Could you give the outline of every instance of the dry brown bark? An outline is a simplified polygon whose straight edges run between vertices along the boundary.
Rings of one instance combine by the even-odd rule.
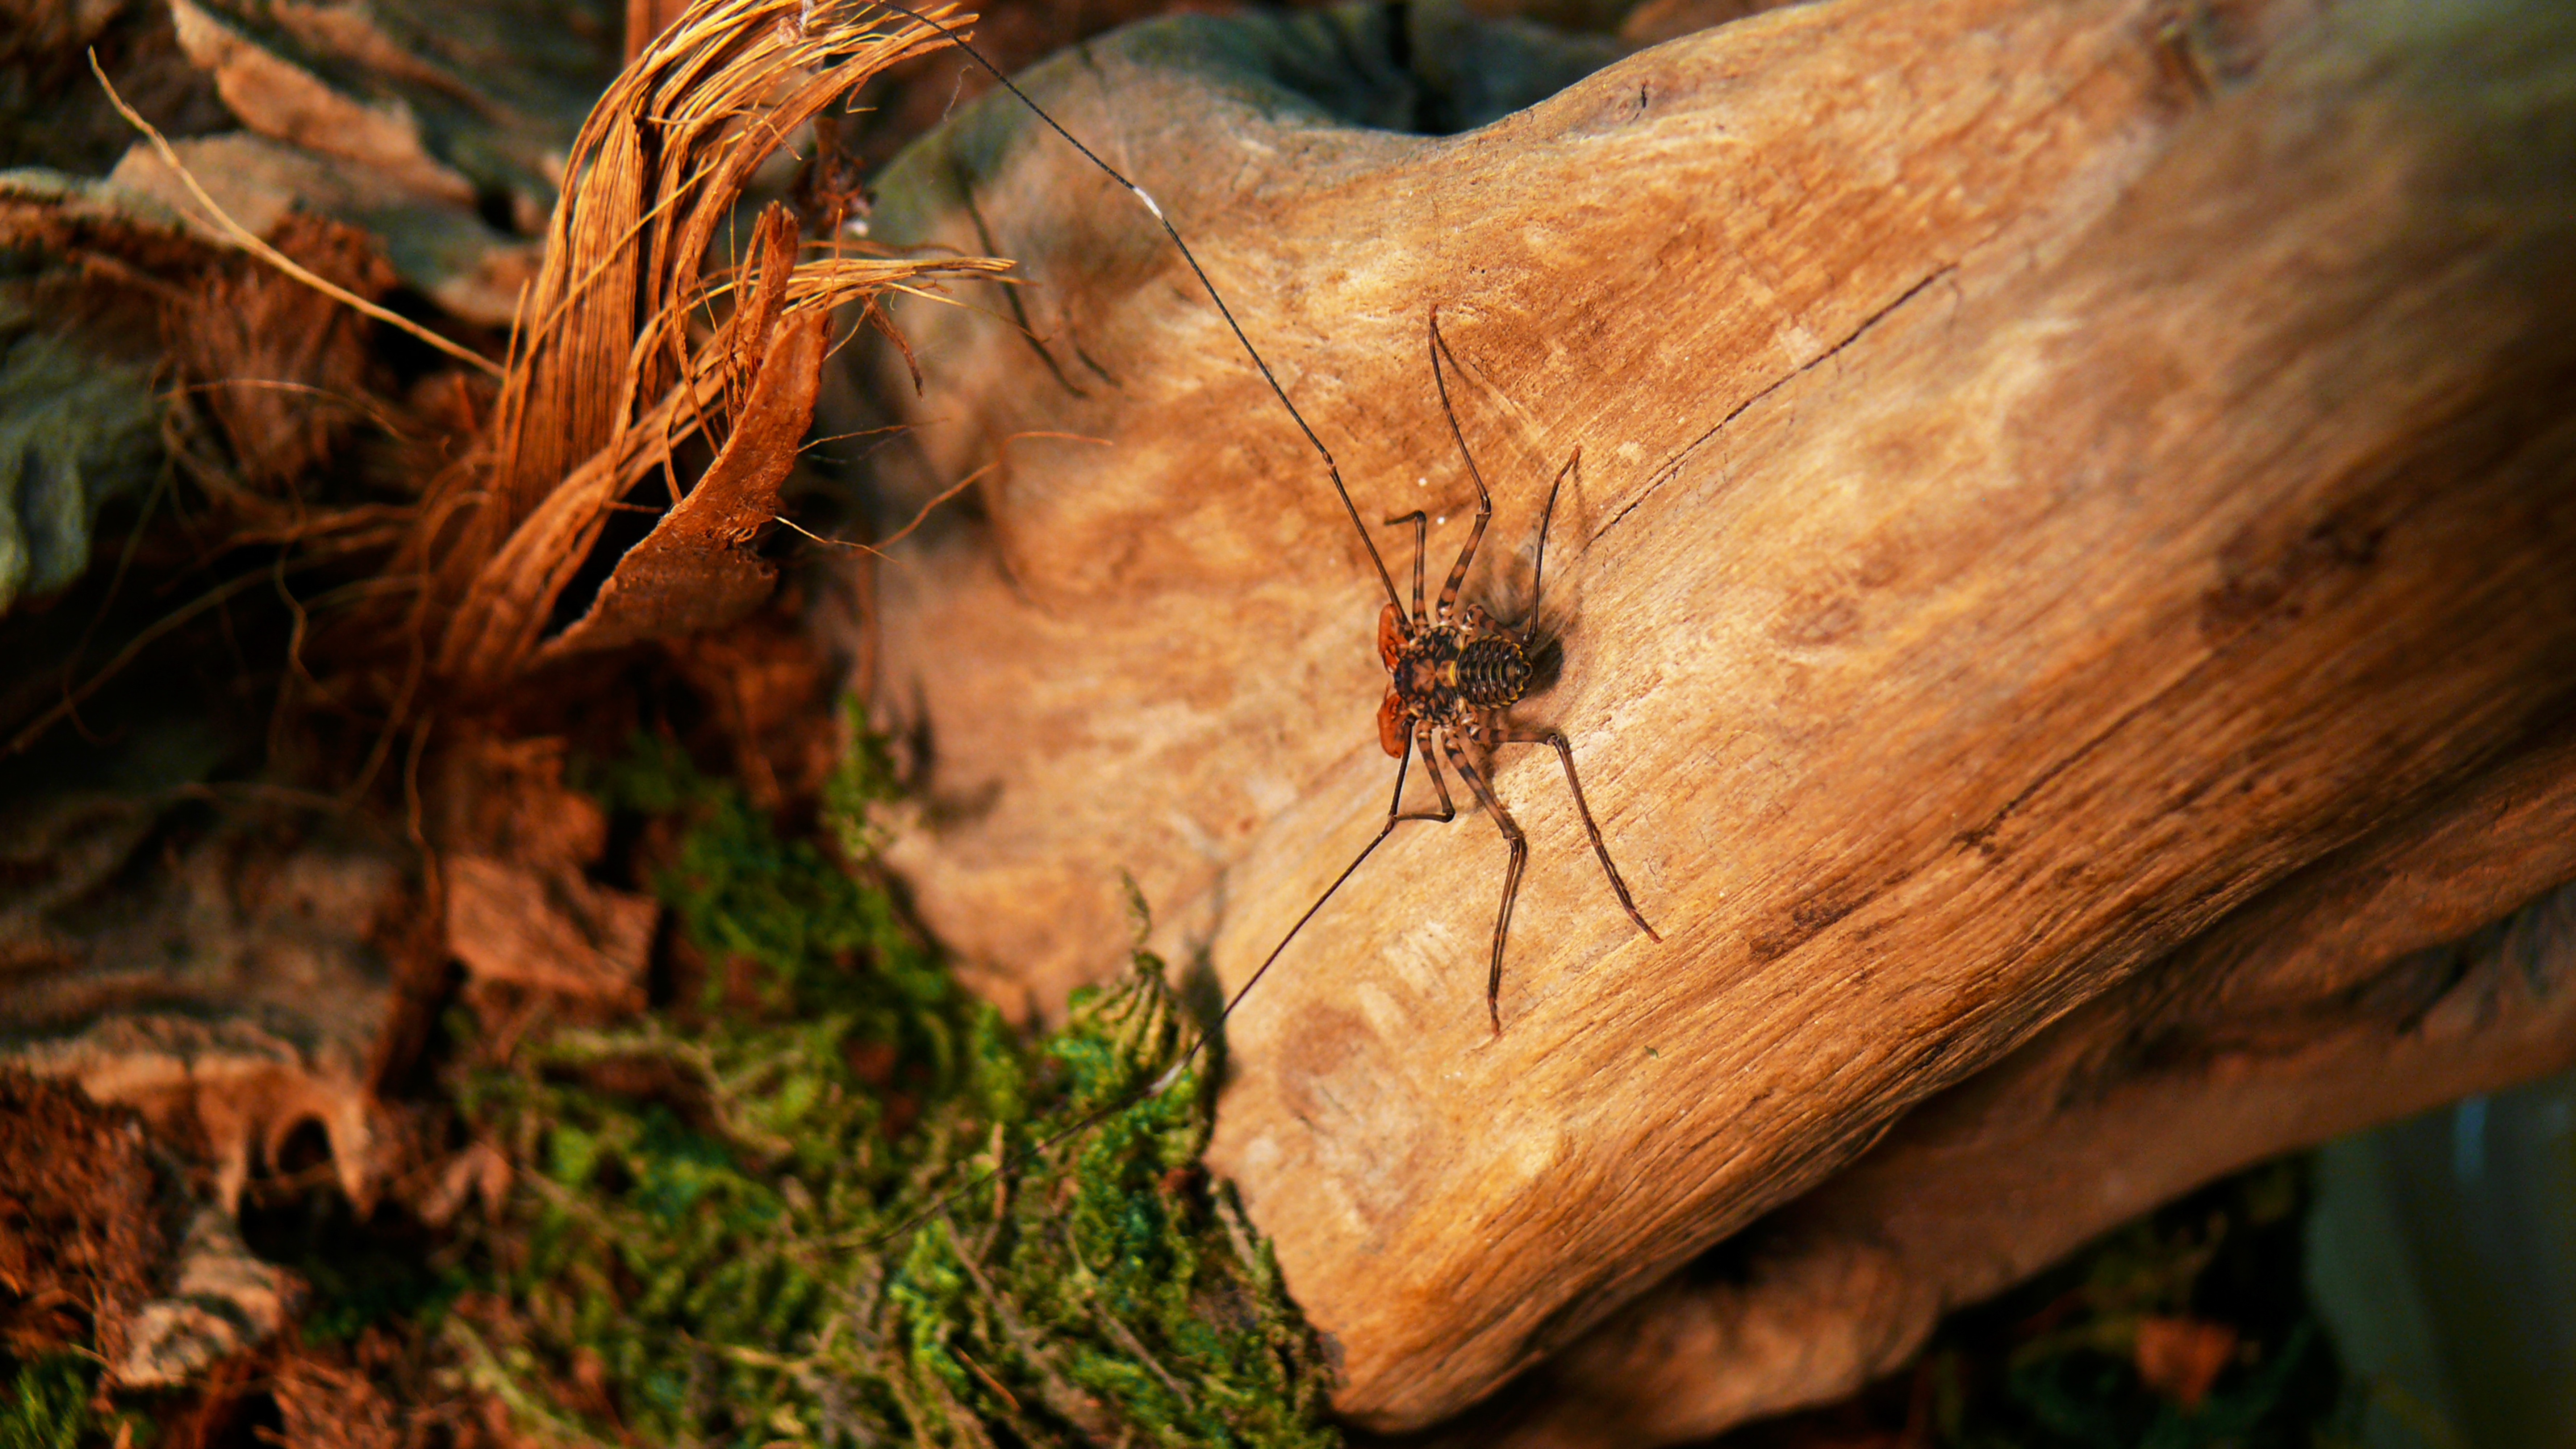
[[[0,1313],[0,1343],[22,1361],[85,1342],[110,1362],[124,1354],[132,1317],[144,1305],[169,1245],[154,1202],[158,1187],[140,1128],[128,1115],[99,1107],[75,1089],[0,1067]]]
[[[1325,909],[1234,1021],[1213,1163],[1240,1184],[1302,1304],[1344,1353],[1341,1409],[1374,1428],[1419,1426],[1465,1407],[1733,1234],[1834,1178],[1862,1221],[1926,1173],[1958,1202],[2006,1166],[2031,1174],[2032,1252],[1879,1287],[1798,1287],[1854,1344],[1839,1363],[1781,1364],[1695,1410],[1691,1433],[1848,1384],[1919,1332],[1927,1306],[1998,1287],[2109,1220],[2257,1154],[2564,1060],[2575,1026],[2547,1000],[2484,1035],[2444,1034],[2244,958],[2202,959],[2341,852],[2407,836],[2567,712],[2576,675],[2576,290],[2564,262],[2576,240],[2576,28],[2539,0],[2438,17],[2393,7],[1845,0],[1763,15],[1635,55],[1496,125],[1444,139],[1348,128],[1280,87],[1314,59],[1296,36],[1183,21],[1059,63],[1038,94],[1175,216],[1349,478],[1364,517],[1436,511],[1435,571],[1470,496],[1434,396],[1422,338],[1433,306],[1467,370],[1458,416],[1498,494],[1495,533],[1468,593],[1516,616],[1545,480],[1583,449],[1551,547],[1546,623],[1565,642],[1562,680],[1521,714],[1566,729],[1604,831],[1664,944],[1637,937],[1602,886],[1552,761],[1506,758],[1500,789],[1534,839],[1493,1040],[1479,988],[1503,853],[1485,822],[1408,827]],[[1020,113],[973,112],[887,184],[880,232],[1027,258],[1030,282],[981,312],[915,310],[904,326],[939,372],[918,404],[922,493],[998,459],[979,517],[932,530],[876,577],[877,699],[913,740],[932,803],[895,849],[933,926],[1039,1004],[1116,957],[1124,869],[1161,914],[1166,942],[1239,985],[1382,819],[1391,769],[1376,745],[1375,577],[1312,455],[1136,208]],[[1953,1097],[1863,1157],[1910,1109],[1965,1081],[2007,1103],[2159,1018],[2184,979],[2203,1005],[2270,990],[2302,1012],[2238,1079],[2229,1052],[2016,1122],[2035,1141],[2088,1133],[2061,1158],[1994,1148],[1981,1097]],[[2458,883],[2437,901],[2465,930],[2576,872],[2556,857],[2503,896]],[[2090,1154],[2137,1150],[2154,1164],[2115,1202],[2082,1195]],[[2426,1063],[2401,1092],[2352,1085],[2402,1026]],[[2367,980],[2388,958],[2308,928],[2326,977]],[[1957,1247],[1926,1228],[1898,1266]]]

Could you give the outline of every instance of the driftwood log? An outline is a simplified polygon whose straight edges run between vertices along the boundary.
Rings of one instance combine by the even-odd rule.
[[[1840,1392],[1899,1361],[1941,1307],[2001,1288],[2123,1216],[2251,1159],[2576,1058],[2576,946],[2560,884],[2576,874],[2576,189],[2576,17],[2547,0],[2430,11],[2388,4],[1835,0],[1759,15],[1628,56],[1528,108],[1455,136],[1364,129],[1436,110],[1324,22],[1164,22],[1052,63],[1032,91],[1174,216],[1347,478],[1365,518],[1431,508],[1435,573],[1457,547],[1470,491],[1434,392],[1423,339],[1432,308],[1463,365],[1457,417],[1497,495],[1495,529],[1468,593],[1517,618],[1546,480],[1580,447],[1551,543],[1543,615],[1564,667],[1520,715],[1567,731],[1593,808],[1662,945],[1620,917],[1545,752],[1501,761],[1498,788],[1534,841],[1492,1037],[1483,969],[1505,852],[1486,820],[1404,827],[1321,913],[1230,1023],[1213,1165],[1237,1182],[1302,1304],[1342,1353],[1341,1410],[1381,1430],[1432,1424],[1546,1361],[1511,1429],[1531,1442],[1674,1440]],[[1392,772],[1376,741],[1378,581],[1314,456],[1144,213],[1021,110],[980,105],[886,178],[879,235],[1023,259],[1026,284],[899,316],[926,373],[887,516],[986,466],[974,513],[942,513],[868,576],[870,684],[927,791],[895,851],[928,920],[1012,997],[1043,1010],[1120,959],[1127,872],[1180,963],[1236,987],[1379,825]],[[1752,1275],[1711,1283],[1679,1269],[1736,1235]],[[1444,62],[1527,40],[1458,23]]]
[[[1601,1323],[1502,1402],[1442,1431],[1450,1442],[1530,1448],[1684,1443],[1760,1415],[1837,1398],[1907,1361],[1943,1312],[2011,1286],[2106,1230],[2217,1175],[2289,1149],[2564,1066],[2576,1048],[2576,885],[2546,886],[2576,873],[2576,749],[2565,741],[2532,754],[2422,816],[2302,870],[2171,957],[2074,1010],[2010,1055],[1913,1111],[1858,1162],[1738,1236],[1706,1265],[1678,1272]]]

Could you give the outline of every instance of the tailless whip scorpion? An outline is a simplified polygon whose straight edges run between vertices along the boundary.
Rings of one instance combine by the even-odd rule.
[[[1378,713],[1379,742],[1399,764],[1385,819],[1377,833],[1307,908],[1211,1023],[1145,1094],[1159,1093],[1175,1082],[1305,927],[1399,824],[1409,821],[1452,822],[1458,814],[1438,760],[1444,755],[1500,829],[1509,850],[1501,901],[1493,929],[1487,987],[1489,1021],[1500,1036],[1499,998],[1506,941],[1528,854],[1526,838],[1488,781],[1495,748],[1535,743],[1554,749],[1594,852],[1625,914],[1650,940],[1662,940],[1636,906],[1584,797],[1567,738],[1558,730],[1514,727],[1507,715],[1533,685],[1546,535],[1564,479],[1579,466],[1579,448],[1558,472],[1542,514],[1529,615],[1517,630],[1500,626],[1481,606],[1458,599],[1492,515],[1492,500],[1451,404],[1446,372],[1458,366],[1439,330],[1437,306],[1429,310],[1428,343],[1434,385],[1478,498],[1474,523],[1435,601],[1425,601],[1425,553],[1431,519],[1420,510],[1386,521],[1389,527],[1413,526],[1415,551],[1410,609],[1324,443],[1295,405],[1173,223],[1150,194],[1084,145],[951,27],[891,0],[877,0],[881,8],[927,26],[953,43],[1094,167],[1134,196],[1158,223],[1264,381],[1314,450],[1387,595],[1375,641],[1390,680]],[[1412,758],[1418,751],[1440,802],[1436,810],[1404,809],[1402,797]],[[1065,1130],[1059,1137],[1089,1126],[1096,1116]]]

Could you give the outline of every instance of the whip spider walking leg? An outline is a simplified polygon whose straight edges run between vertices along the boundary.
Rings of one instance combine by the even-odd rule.
[[[1415,526],[1415,560],[1409,609],[1327,446],[1299,410],[1169,216],[1152,196],[1066,130],[952,27],[894,0],[879,0],[888,11],[908,17],[955,45],[1094,167],[1129,193],[1150,213],[1280,406],[1311,448],[1386,593],[1377,643],[1390,680],[1379,714],[1380,743],[1399,766],[1381,828],[1298,918],[1218,1013],[1153,1083],[1128,1102],[1102,1107],[1025,1150],[1034,1154],[1079,1134],[1128,1105],[1166,1090],[1178,1081],[1298,935],[1400,824],[1409,821],[1453,822],[1458,813],[1438,758],[1444,753],[1505,836],[1510,855],[1492,942],[1488,987],[1489,1019],[1500,1036],[1499,991],[1507,933],[1528,853],[1526,838],[1487,781],[1492,749],[1499,744],[1546,743],[1556,750],[1591,844],[1627,916],[1650,940],[1663,939],[1639,912],[1607,849],[1576,778],[1570,746],[1557,730],[1520,731],[1509,728],[1506,713],[1532,687],[1547,533],[1564,479],[1580,464],[1578,448],[1553,481],[1540,522],[1529,616],[1516,632],[1497,624],[1481,607],[1458,600],[1491,518],[1492,500],[1452,407],[1443,361],[1457,365],[1440,333],[1436,307],[1429,316],[1429,355],[1444,414],[1476,489],[1478,504],[1472,526],[1435,602],[1425,603],[1425,556],[1430,519],[1420,511],[1387,522]],[[1402,799],[1412,757],[1419,752],[1440,804],[1436,810],[1405,810]],[[924,1218],[965,1188],[942,1194]]]
[[[1409,613],[1329,450],[1296,407],[1168,216],[1149,194],[1072,135],[951,27],[890,0],[883,7],[919,22],[958,46],[1103,174],[1135,195],[1165,233],[1261,376],[1316,454],[1386,593],[1377,642],[1391,681],[1379,713],[1380,744],[1400,761],[1395,791],[1382,828],[1299,918],[1218,1015],[1219,1028],[1300,932],[1400,822],[1410,819],[1451,821],[1456,813],[1433,749],[1437,742],[1505,835],[1511,854],[1495,929],[1489,978],[1489,1015],[1499,1036],[1499,984],[1506,937],[1527,853],[1526,840],[1468,755],[1468,746],[1488,756],[1496,743],[1549,743],[1556,749],[1595,852],[1628,917],[1652,940],[1662,938],[1637,910],[1576,781],[1570,748],[1553,729],[1533,735],[1508,729],[1504,715],[1531,688],[1546,537],[1563,479],[1580,463],[1577,448],[1551,486],[1540,526],[1530,615],[1516,635],[1458,597],[1492,515],[1492,499],[1457,420],[1442,362],[1455,367],[1432,308],[1428,323],[1430,361],[1444,414],[1476,489],[1478,505],[1472,527],[1434,606],[1425,608],[1423,571],[1428,519],[1419,512],[1389,522],[1415,524],[1416,550],[1412,604]],[[1439,812],[1403,812],[1400,798],[1410,759],[1418,748],[1442,802]],[[1203,1034],[1154,1088],[1158,1092],[1194,1059],[1206,1039]]]
[[[1576,778],[1570,746],[1560,731],[1510,729],[1505,716],[1532,686],[1547,531],[1564,481],[1579,466],[1579,448],[1555,476],[1543,511],[1535,557],[1530,615],[1517,632],[1499,625],[1481,607],[1458,599],[1491,519],[1492,499],[1457,420],[1442,365],[1457,366],[1440,333],[1435,308],[1429,319],[1429,356],[1444,413],[1477,492],[1478,506],[1467,537],[1435,601],[1425,601],[1428,516],[1422,510],[1387,520],[1388,527],[1413,526],[1415,541],[1411,608],[1394,596],[1381,610],[1377,643],[1390,680],[1378,714],[1380,744],[1399,764],[1394,794],[1381,829],[1301,915],[1228,1003],[1220,1022],[1243,1000],[1304,928],[1402,821],[1451,822],[1457,814],[1438,760],[1444,754],[1504,835],[1509,852],[1503,892],[1492,938],[1488,980],[1489,1021],[1500,1036],[1499,989],[1509,926],[1528,855],[1527,838],[1491,787],[1475,758],[1502,744],[1539,743],[1554,747],[1566,772],[1570,792],[1597,857],[1628,918],[1651,940],[1663,939],[1639,911],[1613,860]],[[1438,811],[1403,811],[1400,800],[1411,760],[1418,752],[1440,798]]]
[[[1388,522],[1413,524],[1416,536],[1412,616],[1406,618],[1391,601],[1380,615],[1379,649],[1391,681],[1379,713],[1381,745],[1401,760],[1418,744],[1427,767],[1440,782],[1434,740],[1503,834],[1509,852],[1502,896],[1492,938],[1488,986],[1489,1020],[1500,1035],[1499,992],[1509,926],[1528,855],[1527,839],[1486,779],[1494,746],[1511,743],[1546,743],[1558,752],[1578,812],[1600,863],[1627,916],[1652,940],[1662,939],[1634,904],[1581,791],[1568,742],[1558,730],[1513,730],[1505,718],[1532,683],[1547,533],[1564,479],[1579,465],[1579,448],[1553,481],[1540,524],[1530,614],[1517,634],[1500,626],[1478,606],[1457,601],[1491,518],[1492,500],[1451,404],[1443,363],[1457,365],[1440,333],[1435,308],[1429,319],[1429,356],[1445,416],[1477,493],[1478,506],[1471,528],[1434,606],[1425,610],[1423,594],[1428,518],[1420,511]],[[1470,752],[1488,762],[1481,770]]]

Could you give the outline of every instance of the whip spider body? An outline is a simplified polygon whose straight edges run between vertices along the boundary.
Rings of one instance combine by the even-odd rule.
[[[1473,759],[1506,744],[1542,744],[1555,750],[1590,843],[1626,915],[1652,941],[1662,938],[1641,914],[1613,861],[1580,787],[1569,742],[1558,729],[1515,730],[1506,716],[1533,684],[1546,538],[1563,480],[1579,466],[1579,447],[1552,483],[1539,528],[1530,613],[1518,634],[1499,626],[1481,607],[1458,597],[1490,520],[1493,502],[1452,407],[1442,364],[1448,350],[1433,308],[1429,324],[1429,357],[1445,416],[1477,491],[1478,507],[1470,532],[1433,606],[1424,602],[1428,515],[1420,510],[1388,521],[1390,526],[1412,525],[1415,532],[1411,615],[1391,599],[1379,616],[1378,650],[1391,678],[1377,717],[1381,746],[1399,761],[1397,794],[1381,837],[1406,818],[1450,822],[1456,812],[1438,761],[1443,753],[1506,838],[1508,859],[1502,898],[1493,932],[1487,996],[1493,1032],[1500,1036],[1499,995],[1509,925],[1528,854],[1525,836]],[[1438,812],[1403,812],[1400,800],[1407,756],[1417,749],[1441,803]]]
[[[1387,521],[1415,529],[1414,581],[1409,610],[1326,445],[1296,407],[1172,222],[1149,194],[1082,143],[948,26],[889,0],[882,7],[920,22],[951,40],[1093,166],[1138,199],[1161,227],[1267,385],[1318,457],[1385,590],[1376,643],[1391,681],[1378,715],[1380,742],[1400,763],[1381,829],[1312,903],[1227,1003],[1209,1032],[1218,1031],[1300,932],[1400,823],[1410,820],[1453,821],[1458,815],[1439,761],[1444,756],[1503,833],[1508,853],[1501,903],[1493,931],[1488,980],[1489,1020],[1500,1035],[1499,994],[1505,944],[1528,853],[1526,837],[1490,785],[1491,752],[1502,745],[1541,744],[1555,750],[1595,854],[1629,919],[1652,940],[1662,940],[1641,914],[1614,863],[1579,786],[1569,744],[1557,729],[1516,729],[1507,714],[1537,680],[1537,571],[1529,617],[1518,630],[1503,628],[1478,606],[1458,598],[1492,515],[1492,501],[1451,406],[1444,364],[1457,365],[1439,331],[1436,307],[1429,318],[1429,358],[1444,411],[1479,498],[1473,525],[1435,603],[1425,604],[1424,556],[1430,519],[1420,511]],[[1440,803],[1436,810],[1404,810],[1402,798],[1411,760],[1419,751]],[[1546,531],[1563,481],[1579,462],[1579,449],[1552,484],[1541,524],[1537,562],[1543,570]],[[1203,1033],[1153,1087],[1156,1092],[1178,1078],[1208,1040]]]

